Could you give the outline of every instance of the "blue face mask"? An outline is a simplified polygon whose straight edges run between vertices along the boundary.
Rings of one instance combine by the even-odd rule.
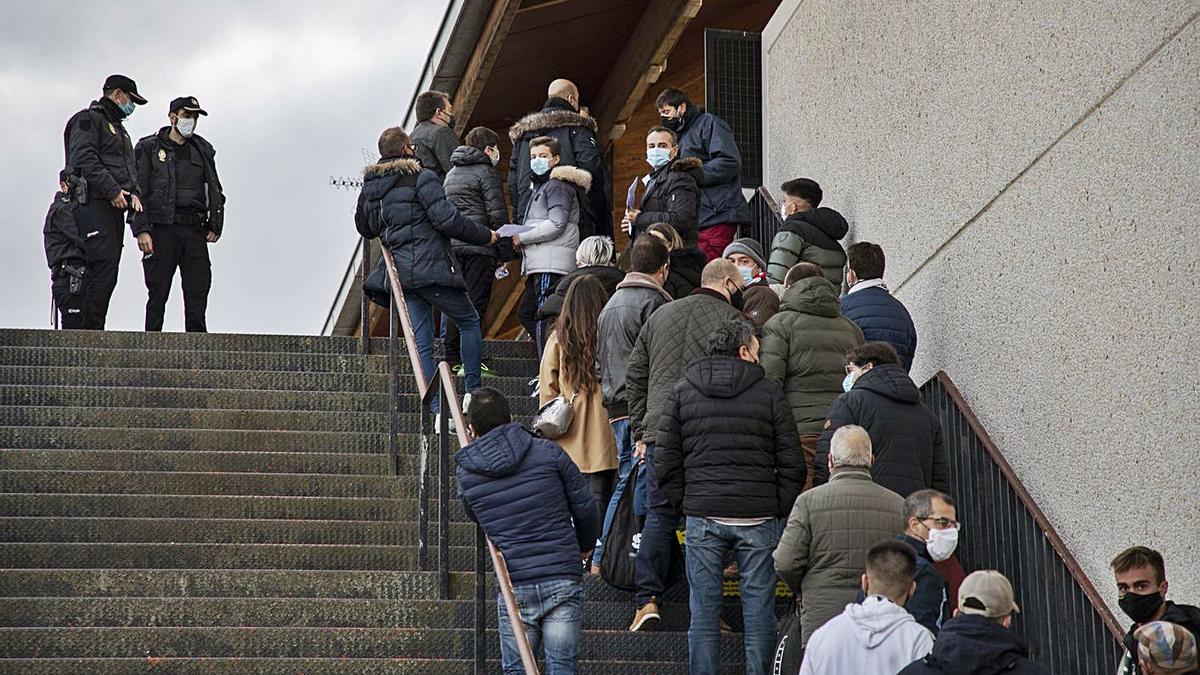
[[[670,149],[666,148],[648,148],[646,154],[646,161],[652,168],[657,169],[670,162]]]
[[[845,392],[850,392],[856,380],[856,379],[853,373],[847,373],[843,381],[842,385]]]
[[[550,162],[548,158],[540,157],[532,158],[530,162],[530,167],[533,172],[539,176],[545,176],[550,170]]]
[[[739,270],[744,280],[745,284],[749,285],[753,279],[753,274],[750,268],[744,267],[738,267]]]
[[[134,102],[132,100],[128,100],[124,103],[118,105],[124,115],[128,118],[134,112],[136,107]]]

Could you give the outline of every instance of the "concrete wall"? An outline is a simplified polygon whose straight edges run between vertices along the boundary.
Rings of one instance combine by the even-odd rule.
[[[921,337],[913,379],[923,382],[941,368],[948,372],[1118,617],[1109,559],[1127,545],[1144,542],[1166,555],[1171,598],[1200,604],[1200,289],[1197,285],[1200,229],[1200,9],[1195,0],[1031,2],[917,2],[786,0],[763,34],[767,185],[776,193],[782,180],[801,175],[819,180],[827,205],[842,210],[853,225],[848,241],[874,240],[889,254],[886,281],[913,313]]]

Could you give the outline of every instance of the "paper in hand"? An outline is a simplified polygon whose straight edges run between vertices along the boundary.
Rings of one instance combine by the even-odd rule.
[[[523,234],[534,229],[534,226],[529,225],[509,224],[505,224],[496,230],[497,236],[501,238]]]

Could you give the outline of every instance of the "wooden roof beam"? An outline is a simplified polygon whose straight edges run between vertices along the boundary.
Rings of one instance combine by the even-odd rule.
[[[636,28],[630,36],[590,110],[598,122],[601,143],[607,145],[624,133],[624,126],[650,86],[656,82],[666,68],[666,59],[690,21],[699,12],[703,0],[651,0]]]
[[[477,44],[454,96],[453,104],[458,123],[455,130],[460,136],[466,131],[473,110],[477,103],[514,19],[521,6],[521,0],[498,0],[494,4],[480,34]]]

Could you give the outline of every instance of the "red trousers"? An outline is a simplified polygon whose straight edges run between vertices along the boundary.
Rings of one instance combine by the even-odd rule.
[[[737,224],[717,224],[699,231],[699,247],[705,254],[709,261],[722,257],[724,250],[736,237],[738,228]]]

